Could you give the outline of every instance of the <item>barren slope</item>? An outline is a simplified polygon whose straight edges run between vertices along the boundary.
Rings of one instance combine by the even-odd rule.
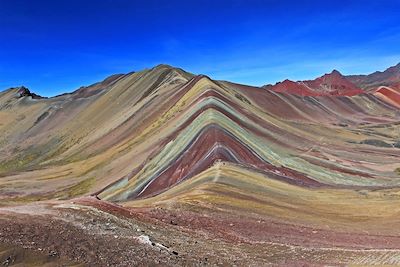
[[[301,95],[213,80],[203,75],[193,75],[165,64],[155,68],[125,75],[113,76],[98,84],[77,90],[73,93],[47,99],[33,99],[29,96],[17,97],[17,88],[0,93],[0,202],[2,206],[0,224],[10,230],[1,233],[0,241],[9,246],[22,245],[31,249],[37,248],[32,242],[48,249],[52,246],[67,260],[74,262],[119,265],[151,264],[176,265],[199,263],[253,265],[270,263],[283,264],[371,264],[375,263],[400,264],[400,236],[398,232],[400,209],[400,120],[398,90],[384,87],[373,93],[348,93],[358,90],[335,72],[305,85],[312,90],[329,90],[329,94]],[[28,235],[32,226],[45,232],[44,214],[53,221],[54,232]],[[74,248],[72,244],[58,243],[57,236],[88,243],[85,247]],[[122,257],[109,259],[116,253]],[[26,232],[23,238],[16,234]]]

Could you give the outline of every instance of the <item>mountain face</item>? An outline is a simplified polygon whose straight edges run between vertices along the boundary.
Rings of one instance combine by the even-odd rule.
[[[302,96],[321,96],[325,95],[340,96],[351,96],[368,92],[373,92],[377,90],[382,86],[398,89],[400,85],[400,63],[395,66],[389,68],[382,72],[378,71],[368,75],[355,75],[343,76],[337,69],[314,80],[302,81],[293,82],[295,81],[286,80],[273,85],[266,85],[264,88],[278,92],[284,92],[290,94]]]
[[[341,73],[335,70],[330,73],[311,81],[304,81],[303,83],[305,84],[319,95],[330,95],[347,96],[351,96],[363,93],[363,91],[355,85],[346,79]]]
[[[41,99],[46,98],[31,92],[30,91],[29,89],[23,86],[20,87],[13,88],[11,89],[17,90],[16,96],[19,97],[32,97],[32,99]]]
[[[311,81],[295,82],[287,80],[276,85],[260,88],[215,80],[203,75],[195,75],[166,64],[142,71],[112,76],[99,83],[57,97],[38,99],[15,88],[0,92],[0,211],[0,229],[9,229],[0,234],[0,242],[35,250],[62,251],[61,259],[95,266],[166,265],[264,265],[268,263],[279,265],[305,265],[400,264],[400,239],[399,228],[400,196],[399,87],[384,87],[372,92],[364,91],[336,71]]]
[[[282,82],[278,82],[277,84],[264,86],[264,88],[270,90],[281,93],[285,93],[304,96],[316,96],[319,94],[305,84],[301,82],[295,82],[287,79]]]
[[[368,75],[355,75],[345,76],[348,80],[357,85],[357,86],[366,90],[373,90],[378,88],[381,86],[388,86],[386,87],[398,86],[400,83],[400,63],[395,66],[389,68],[382,72],[378,71]]]
[[[287,80],[281,83],[278,83],[272,86],[266,87],[265,88],[272,90],[276,92],[283,92],[296,95],[307,96],[329,96],[327,95],[336,96],[351,96],[364,93],[364,91],[359,88],[354,84],[344,77],[341,73],[335,70],[330,73],[322,76],[313,80],[295,82]]]
[[[400,108],[400,88],[399,84],[395,84],[390,87],[386,86],[380,86],[374,93],[375,96],[398,108]]]

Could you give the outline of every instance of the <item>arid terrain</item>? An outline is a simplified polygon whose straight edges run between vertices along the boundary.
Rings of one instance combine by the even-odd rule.
[[[204,75],[195,75],[178,68],[163,65],[137,72],[114,75],[101,82],[59,96],[44,98],[24,87],[11,88],[0,93],[0,264],[7,266],[189,266],[215,265],[234,266],[400,265],[400,122],[400,64],[369,75],[345,76],[335,70],[314,80],[302,81],[286,81],[261,87],[248,86],[225,81],[218,81]]]

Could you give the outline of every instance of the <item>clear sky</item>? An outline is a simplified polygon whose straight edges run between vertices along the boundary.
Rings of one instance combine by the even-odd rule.
[[[35,92],[47,96],[71,91],[83,85],[88,85],[116,73],[125,73],[164,63],[180,67],[191,72],[207,74],[215,79],[223,79],[253,85],[272,83],[288,78],[294,80],[314,78],[335,68],[345,74],[366,73],[384,69],[400,62],[400,0],[329,1],[241,0],[129,0],[0,0],[0,91],[13,86],[25,85]]]

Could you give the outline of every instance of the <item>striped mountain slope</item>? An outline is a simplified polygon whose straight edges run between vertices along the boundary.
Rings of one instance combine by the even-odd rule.
[[[360,91],[336,72],[308,84],[297,85],[289,82],[294,91],[254,87],[223,81],[217,81],[203,75],[195,75],[167,65],[160,65],[151,69],[112,77],[88,87],[83,87],[72,93],[50,98],[35,98],[18,95],[18,87],[0,93],[0,202],[2,206],[18,205],[40,200],[46,201],[67,200],[85,196],[95,196],[102,201],[110,201],[128,209],[146,211],[158,208],[174,213],[189,214],[195,211],[223,223],[233,221],[239,227],[230,234],[248,242],[270,242],[293,246],[325,247],[333,250],[321,252],[321,259],[332,257],[338,247],[345,250],[392,249],[391,253],[383,263],[400,263],[400,236],[398,232],[400,209],[400,91],[395,87],[382,86],[371,92]],[[299,94],[304,86],[308,90],[327,90],[332,93]],[[259,228],[257,221],[269,221],[270,227]],[[333,80],[341,80],[341,86],[326,86]],[[157,213],[154,217],[160,218],[166,214]],[[196,227],[203,228],[207,225],[199,223]]]

